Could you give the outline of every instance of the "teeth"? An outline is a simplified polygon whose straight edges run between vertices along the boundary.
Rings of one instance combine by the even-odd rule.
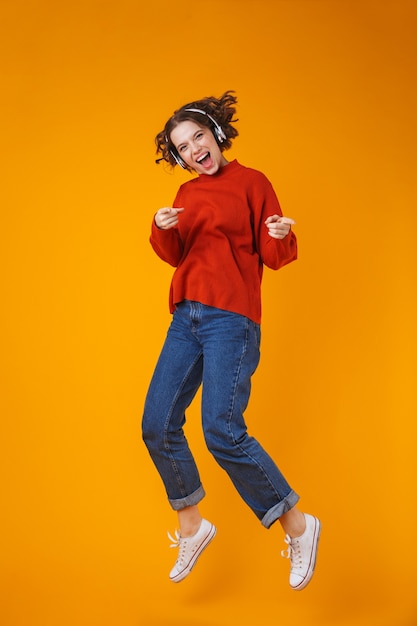
[[[205,159],[208,155],[209,154],[208,152],[206,153],[201,157],[198,159],[197,160],[198,163],[202,163],[200,162]]]

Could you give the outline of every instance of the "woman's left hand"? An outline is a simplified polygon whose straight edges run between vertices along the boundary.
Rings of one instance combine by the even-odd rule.
[[[265,220],[265,224],[267,227],[269,236],[276,239],[282,239],[287,236],[291,229],[291,225],[295,225],[295,221],[293,219],[275,214],[275,215],[270,216]]]

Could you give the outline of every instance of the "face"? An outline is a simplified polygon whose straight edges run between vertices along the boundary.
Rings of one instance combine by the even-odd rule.
[[[182,160],[191,168],[199,174],[204,174],[213,175],[222,167],[228,163],[222,154],[214,136],[210,129],[195,122],[186,120],[180,123],[175,127],[171,133],[170,138]]]

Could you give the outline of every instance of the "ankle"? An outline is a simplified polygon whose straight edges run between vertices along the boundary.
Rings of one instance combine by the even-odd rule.
[[[197,533],[201,525],[202,519],[197,506],[190,506],[178,511],[178,518],[180,533],[181,537],[191,537]]]
[[[306,529],[306,520],[304,514],[296,508],[294,508],[289,511],[281,516],[279,520],[284,531],[288,535],[292,538],[296,538],[302,536]]]
[[[201,521],[197,524],[180,526],[180,534],[181,538],[186,538],[193,537],[199,530],[201,525]]]

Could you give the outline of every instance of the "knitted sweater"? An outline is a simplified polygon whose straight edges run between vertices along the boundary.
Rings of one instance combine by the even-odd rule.
[[[215,175],[202,174],[182,185],[178,191],[173,206],[177,208],[184,207],[184,212],[179,215],[179,224],[175,227],[167,230],[159,229],[153,221],[150,243],[160,258],[176,268],[172,280],[169,300],[170,312],[175,311],[175,305],[185,299],[197,301],[203,304],[243,315],[257,323],[261,322],[261,283],[264,263],[269,268],[276,270],[297,258],[297,248],[296,237],[292,231],[282,240],[271,238],[264,223],[267,217],[276,214],[282,215],[278,200],[270,182],[261,172],[241,165],[235,160],[222,167]]]

